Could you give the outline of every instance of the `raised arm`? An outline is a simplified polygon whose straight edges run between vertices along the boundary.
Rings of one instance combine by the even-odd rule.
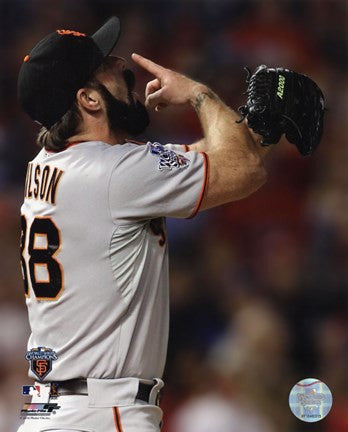
[[[161,109],[169,105],[178,105],[191,104],[195,110],[201,123],[204,135],[204,150],[209,160],[209,171],[208,186],[201,206],[201,210],[210,208],[246,197],[262,186],[266,180],[266,172],[256,144],[246,124],[235,122],[240,118],[237,114],[223,103],[219,97],[206,86],[178,73],[163,67],[134,53],[132,57],[134,61],[156,77],[147,84],[145,93],[146,105],[157,110]]]

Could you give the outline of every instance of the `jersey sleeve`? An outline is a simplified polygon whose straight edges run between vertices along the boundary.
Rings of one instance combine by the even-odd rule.
[[[184,144],[173,144],[169,143],[171,144],[166,144],[165,147],[176,152],[178,152],[185,153],[190,151],[190,149],[188,145]]]
[[[203,198],[208,176],[208,159],[205,153],[174,151],[172,145],[162,145],[158,143],[149,143],[141,146],[135,145],[129,145],[129,149],[116,164],[111,175],[109,187],[109,202],[112,217],[114,221],[131,221],[148,219],[165,216],[179,218],[186,218],[193,217],[198,211]]]

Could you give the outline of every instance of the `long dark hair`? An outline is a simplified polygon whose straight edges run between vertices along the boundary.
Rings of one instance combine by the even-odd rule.
[[[69,138],[77,134],[79,130],[81,124],[82,118],[78,107],[76,101],[75,101],[69,110],[65,113],[61,119],[57,122],[49,129],[43,126],[40,130],[38,134],[36,142],[39,146],[44,147],[48,150],[56,151],[60,151],[64,149]]]

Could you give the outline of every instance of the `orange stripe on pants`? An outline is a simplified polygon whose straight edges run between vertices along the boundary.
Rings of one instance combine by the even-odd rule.
[[[118,407],[113,407],[113,411],[115,427],[116,427],[116,432],[123,432],[123,430],[122,426],[120,413]]]

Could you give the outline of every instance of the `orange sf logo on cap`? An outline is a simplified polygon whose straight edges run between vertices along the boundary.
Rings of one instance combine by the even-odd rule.
[[[63,29],[61,30],[57,30],[56,32],[61,35],[70,35],[78,37],[85,37],[86,35],[86,34],[78,32],[79,31],[67,30]]]

